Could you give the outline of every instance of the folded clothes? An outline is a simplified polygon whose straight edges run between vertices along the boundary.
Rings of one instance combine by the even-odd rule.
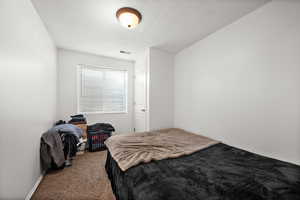
[[[74,115],[70,116],[71,118],[84,117],[84,115],[82,114],[76,114],[78,115]]]
[[[69,123],[79,122],[83,122],[86,123],[86,121],[87,123],[86,118],[81,118],[77,117],[79,118],[71,118],[73,119],[69,120]]]
[[[85,124],[87,123],[86,119],[83,114],[76,114],[78,115],[74,115],[70,116],[71,118],[68,123],[77,124],[82,124],[86,123]]]
[[[68,123],[75,125],[83,124],[87,124],[87,122],[85,121],[72,122],[71,119]]]
[[[83,121],[86,122],[86,119],[72,119],[68,121],[71,122],[79,122]]]
[[[71,117],[71,119],[86,119],[86,118],[82,116],[79,116],[75,117]]]

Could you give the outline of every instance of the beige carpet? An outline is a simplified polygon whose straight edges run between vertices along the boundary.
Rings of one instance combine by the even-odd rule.
[[[46,175],[33,196],[31,200],[115,200],[114,196],[112,192],[110,182],[107,177],[105,169],[106,151],[99,152],[94,152],[92,153],[88,152],[82,155],[78,155],[73,162],[72,166],[56,172],[52,172]]]

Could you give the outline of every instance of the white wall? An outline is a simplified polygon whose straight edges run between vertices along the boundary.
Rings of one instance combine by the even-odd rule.
[[[149,77],[148,85],[149,111],[149,128],[150,130],[173,127],[174,103],[173,105],[174,93],[174,58],[173,54],[154,48],[149,49],[148,65]]]
[[[175,59],[175,126],[206,135],[221,140],[226,143],[265,155],[300,164],[300,55],[300,1],[273,1],[234,23],[211,35],[205,39],[180,52]]]
[[[69,120],[71,115],[77,114],[77,90],[76,86],[77,82],[77,74],[76,67],[80,64],[87,64],[97,66],[112,67],[123,68],[128,70],[128,82],[129,80],[128,88],[128,113],[114,114],[86,114],[87,118],[88,124],[99,123],[111,123],[116,129],[116,133],[132,132],[132,124],[133,118],[132,114],[133,98],[133,79],[132,81],[134,62],[95,55],[79,52],[61,49],[59,49],[58,52],[58,104],[58,111],[57,109],[59,119]]]
[[[56,49],[43,24],[31,3],[30,0],[1,0],[0,3],[0,71],[0,121],[1,125],[0,138],[0,199],[24,199],[27,194],[31,189],[41,174],[40,168],[39,155],[40,135],[51,127],[55,120],[56,100]]]

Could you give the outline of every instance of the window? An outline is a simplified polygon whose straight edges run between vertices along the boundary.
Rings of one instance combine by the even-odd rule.
[[[78,101],[78,111],[81,113],[114,113],[127,112],[127,81],[128,79],[126,70],[117,70],[108,68],[96,67],[84,65],[79,66],[78,74],[79,82],[78,86],[79,92]]]

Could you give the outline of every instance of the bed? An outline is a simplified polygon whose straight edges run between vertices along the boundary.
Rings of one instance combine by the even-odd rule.
[[[112,188],[117,200],[222,200],[278,200],[300,200],[300,166],[259,155],[218,142],[188,155],[184,155],[174,158],[168,158],[160,160],[155,160],[145,163],[140,163],[125,170],[121,169],[108,148],[106,164],[105,168],[111,183]]]

